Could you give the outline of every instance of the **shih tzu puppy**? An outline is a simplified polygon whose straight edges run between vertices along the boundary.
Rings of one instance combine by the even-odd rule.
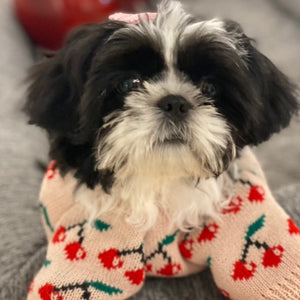
[[[143,220],[153,225],[159,206],[168,207],[173,214],[174,221],[182,227],[184,223],[195,227],[201,215],[211,215],[219,198],[221,175],[245,145],[256,145],[266,140],[274,133],[287,126],[297,107],[293,85],[288,80],[269,60],[254,47],[252,41],[235,22],[216,19],[210,20],[200,20],[185,13],[179,3],[165,1],[160,7],[156,21],[142,21],[137,25],[116,21],[81,26],[70,35],[64,48],[53,57],[42,62],[34,68],[26,109],[32,123],[46,129],[50,140],[50,157],[55,159],[62,173],[74,172],[79,181],[90,189],[100,185],[107,194],[112,196],[111,205],[131,212],[131,222],[139,223]],[[182,193],[188,193],[190,199],[188,203],[181,200]],[[204,199],[199,204],[199,196]]]
[[[50,142],[50,156],[59,170],[61,178],[75,177],[74,199],[87,209],[89,219],[94,220],[112,212],[127,219],[126,224],[138,226],[137,233],[141,229],[150,231],[157,222],[162,211],[167,217],[169,222],[182,232],[195,228],[202,229],[197,242],[210,241],[220,226],[215,224],[204,235],[203,223],[204,217],[215,217],[219,212],[218,207],[226,189],[229,198],[228,184],[234,172],[234,165],[244,147],[259,144],[288,125],[292,116],[298,109],[295,88],[273,63],[256,49],[253,42],[236,22],[218,19],[204,20],[193,17],[186,13],[179,2],[164,1],[159,5],[157,16],[151,18],[144,14],[136,25],[114,19],[101,24],[88,24],[77,28],[68,38],[64,47],[53,56],[41,62],[33,69],[27,103],[25,109],[30,117],[30,122],[47,130]],[[162,275],[175,275],[174,267],[186,274],[183,264],[175,264],[162,247],[168,247],[175,238],[178,231],[158,243],[159,248],[142,257],[141,261],[150,273]],[[266,217],[260,217],[247,233],[247,248],[239,261],[232,265],[234,282],[253,276],[257,264],[249,263],[246,268],[248,248],[253,247],[282,251],[283,247],[269,247],[266,243],[252,242],[251,238],[264,222]],[[49,228],[56,234],[52,238],[53,245],[64,241],[66,232],[80,226],[79,242],[65,247],[66,259],[73,261],[88,259],[82,242],[85,222],[51,229],[48,216],[46,220]],[[131,253],[141,253],[142,249],[137,247],[124,251],[114,249],[102,251],[98,257],[105,270],[122,269],[123,263],[112,264],[113,259],[127,256]],[[75,286],[84,292],[82,299],[90,299],[92,286],[107,295],[121,294],[122,289],[108,289],[107,284],[83,281]],[[66,292],[72,285],[55,285],[42,280],[38,293],[45,300],[51,294]],[[179,243],[182,256],[187,259],[193,259],[192,249],[195,242],[186,234]],[[168,263],[164,268],[156,271],[147,263],[160,252]],[[123,274],[135,284],[141,284],[144,267]],[[225,213],[237,213],[242,197],[236,197]],[[262,203],[264,193],[257,187],[249,193],[258,201]],[[101,221],[100,226],[102,232],[114,227]],[[240,183],[253,188],[251,180],[240,179]],[[95,198],[95,191],[100,191],[101,196]],[[253,296],[248,299],[260,299]]]
[[[116,21],[81,26],[70,35],[64,48],[53,57],[42,62],[34,68],[26,109],[32,123],[47,129],[50,141],[50,157],[56,161],[63,175],[72,171],[81,183],[91,189],[98,185],[115,200],[110,203],[119,209],[130,210],[132,222],[140,223],[142,219],[153,224],[159,206],[166,206],[172,211],[175,222],[181,226],[186,223],[190,226],[196,225],[201,215],[211,215],[219,199],[218,188],[220,177],[245,145],[256,145],[266,140],[274,133],[287,126],[297,107],[293,86],[283,74],[262,54],[254,47],[252,41],[236,22],[216,19],[202,20],[192,17],[183,11],[179,3],[166,1],[160,6],[157,18],[154,22],[142,21],[137,25]],[[183,193],[188,193],[191,201],[174,200]],[[203,200],[199,204],[199,192]]]

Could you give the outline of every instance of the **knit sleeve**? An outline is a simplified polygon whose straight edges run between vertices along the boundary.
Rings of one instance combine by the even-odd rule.
[[[70,173],[65,176],[61,176],[58,168],[55,161],[52,161],[49,165],[46,172],[42,183],[39,197],[42,220],[44,227],[48,240],[51,240],[52,237],[57,228],[57,223],[63,214],[65,212],[72,206],[74,205],[74,191],[77,184],[77,180]]]
[[[144,266],[144,251],[143,247],[144,233],[138,231],[116,215],[107,213],[92,221],[87,218],[86,209],[79,203],[73,201],[73,193],[76,182],[71,176],[63,178],[58,173],[54,173],[48,171],[44,180],[41,196],[42,202],[47,212],[47,217],[43,216],[46,227],[50,233],[46,258],[42,267],[33,280],[28,295],[28,300],[48,300],[52,299],[67,300],[80,299],[84,300],[119,299],[125,299],[136,293],[143,285],[145,275]]]
[[[234,180],[234,193],[227,204],[222,210],[219,219],[207,221],[203,228],[190,234],[181,243],[182,254],[191,262],[198,264],[205,262],[209,265],[216,283],[222,293],[230,299],[258,300],[262,299],[275,300],[300,300],[300,232],[295,223],[278,204],[274,199],[269,189],[258,163],[253,155],[249,152],[244,152],[238,163],[238,175]]]

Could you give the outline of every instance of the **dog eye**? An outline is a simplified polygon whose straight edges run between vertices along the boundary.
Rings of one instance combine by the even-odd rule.
[[[118,90],[121,93],[127,93],[134,90],[138,89],[141,85],[141,80],[137,78],[133,78],[135,79],[128,79],[124,81],[119,85]]]
[[[209,80],[203,80],[200,85],[200,89],[203,95],[208,96],[206,97],[212,98],[216,96],[218,91],[216,85]]]

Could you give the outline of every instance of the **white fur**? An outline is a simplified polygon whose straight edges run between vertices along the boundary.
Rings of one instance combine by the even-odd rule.
[[[144,83],[145,91],[132,93],[125,101],[126,110],[113,113],[106,118],[104,128],[111,127],[108,135],[99,139],[97,154],[97,168],[115,170],[115,181],[111,193],[111,206],[106,209],[117,207],[129,216],[127,221],[147,229],[153,226],[160,209],[164,209],[170,216],[171,221],[175,223],[180,229],[199,225],[200,216],[213,215],[215,211],[215,206],[221,197],[215,179],[201,180],[197,190],[192,184],[196,178],[208,178],[219,172],[223,168],[220,154],[227,150],[228,144],[231,139],[230,131],[225,121],[217,112],[213,106],[202,106],[203,99],[198,89],[188,82],[175,76],[173,72],[169,72],[160,81]],[[179,94],[186,98],[193,107],[188,120],[185,125],[179,127],[166,119],[163,113],[156,105],[158,100],[171,93]],[[167,145],[165,141],[175,136],[185,139],[186,143],[181,145]],[[102,206],[101,211],[106,210]]]

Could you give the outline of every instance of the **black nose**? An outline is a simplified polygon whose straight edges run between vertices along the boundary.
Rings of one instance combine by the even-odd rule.
[[[168,117],[176,121],[180,121],[184,119],[188,113],[192,106],[182,97],[177,95],[168,95],[160,100],[157,105],[162,110],[163,110]]]

